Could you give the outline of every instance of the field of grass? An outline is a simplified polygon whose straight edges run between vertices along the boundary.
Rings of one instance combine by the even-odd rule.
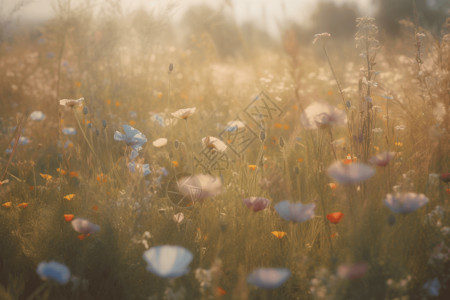
[[[19,30],[8,33],[4,25],[0,53],[0,299],[450,299],[450,144],[450,31],[448,19],[439,37],[414,23],[405,21],[403,34],[394,40],[379,35],[376,20],[367,17],[356,19],[354,41],[338,41],[326,34],[312,35],[309,44],[299,43],[293,30],[286,29],[278,46],[261,47],[245,41],[239,27],[234,28],[240,41],[238,55],[224,56],[208,32],[198,31],[182,42],[167,42],[167,20],[161,15],[125,14],[111,5],[110,11],[95,14],[86,7],[71,8],[60,5],[57,16],[33,31]],[[180,109],[196,108],[180,116]]]

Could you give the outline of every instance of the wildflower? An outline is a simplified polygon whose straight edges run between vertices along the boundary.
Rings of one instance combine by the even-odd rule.
[[[70,271],[66,265],[62,264],[54,261],[46,262],[45,261],[40,263],[39,264],[36,271],[41,278],[41,279],[45,280],[49,279],[55,281],[60,284],[64,285],[65,284],[69,281],[70,277]]]
[[[450,181],[450,173],[443,173],[440,175],[440,179],[445,183],[449,183]]]
[[[149,175],[151,172],[149,165],[150,164],[141,164],[133,161],[128,164],[129,171],[132,173],[135,173],[137,169],[143,176]]]
[[[247,278],[247,282],[258,287],[268,289],[272,289],[277,288],[284,284],[285,281],[290,277],[291,273],[289,269],[283,268],[260,268],[253,271]]]
[[[166,145],[168,140],[166,139],[168,138],[160,138],[156,140],[152,143],[154,147],[158,148],[162,147]]]
[[[223,296],[227,294],[227,291],[220,287],[217,287],[217,293],[219,296]]]
[[[45,119],[46,117],[46,115],[41,111],[33,111],[30,115],[30,119],[34,121],[41,121]]]
[[[107,175],[106,175],[102,173],[98,174],[100,175],[97,175],[96,179],[98,183],[106,183],[107,181]]]
[[[341,212],[334,212],[329,214],[325,217],[330,221],[330,223],[334,224],[338,224],[342,218],[344,214]]]
[[[381,133],[384,131],[380,128],[374,128],[373,127],[372,132],[377,133]]]
[[[12,202],[6,202],[2,204],[2,207],[9,208],[13,207],[12,206]]]
[[[279,239],[282,239],[285,235],[286,237],[287,233],[283,231],[272,231],[271,234],[272,234]]]
[[[398,125],[393,128],[398,131],[402,131],[405,130],[406,126],[404,125]]]
[[[282,201],[275,205],[275,209],[282,218],[288,221],[299,222],[303,222],[313,218],[314,216],[314,210],[316,205],[313,203],[305,205],[301,203],[292,203],[286,200]]]
[[[383,152],[374,156],[369,159],[369,162],[374,165],[383,167],[386,166],[395,155],[395,152]]]
[[[17,207],[22,208],[27,208],[29,204],[25,202],[21,202],[23,203],[19,203],[17,206]]]
[[[337,161],[330,166],[327,170],[327,174],[340,184],[352,184],[361,182],[366,180],[372,177],[375,173],[375,169],[365,164],[361,163],[356,163],[348,165],[344,164],[339,161]]]
[[[362,263],[350,264],[340,265],[337,270],[339,277],[348,279],[352,280],[361,278],[365,275],[367,271],[369,266],[367,263],[363,262]]]
[[[405,214],[410,213],[415,211],[427,203],[428,203],[429,199],[423,194],[417,194],[410,192],[408,193],[398,193],[394,195],[387,194],[385,200],[384,198],[384,203],[392,212],[397,213]]]
[[[335,183],[330,183],[328,184],[330,188],[331,189],[333,190],[337,188],[337,184]]]
[[[172,166],[174,167],[178,167],[179,165],[178,161],[174,160],[173,162],[172,160]]]
[[[115,131],[114,138],[114,140],[118,141],[122,141],[124,142],[134,150],[137,151],[141,150],[143,145],[147,142],[147,139],[144,134],[143,134],[138,130],[129,125],[122,125],[125,134],[118,132],[120,131]]]
[[[256,165],[251,165],[249,164],[248,166],[249,170],[254,171],[258,168],[257,167]]]
[[[228,122],[226,126],[225,130],[229,132],[233,132],[237,131],[242,128],[245,128],[245,123],[239,120],[234,120],[229,122]]]
[[[100,230],[100,226],[96,224],[92,223],[85,219],[79,218],[77,218],[73,220],[71,224],[75,231],[86,235],[95,233],[99,231]]]
[[[266,198],[260,197],[249,197],[251,198],[247,198],[243,199],[243,203],[250,209],[254,211],[252,212],[257,212],[265,209],[270,204],[270,200]]]
[[[187,108],[178,110],[170,115],[176,118],[181,119],[187,120],[187,118],[194,114],[196,110],[196,108],[195,107],[191,108]]]
[[[48,181],[50,181],[52,178],[52,176],[48,174],[44,174],[40,173],[40,176],[44,179]]]
[[[77,130],[75,128],[71,127],[66,127],[62,129],[62,133],[66,135],[75,135],[77,134]]]
[[[74,216],[73,214],[64,214],[64,218],[66,222],[69,222],[73,220]]]
[[[210,136],[208,136],[203,138],[202,139],[202,143],[208,148],[216,150],[219,152],[225,152],[227,148],[226,144],[218,138]]]
[[[63,99],[59,101],[60,105],[66,106],[67,107],[72,108],[81,104],[84,100],[84,98],[80,98],[76,100],[72,99]]]
[[[78,172],[74,171],[70,171],[72,172],[69,172],[69,177],[71,178],[78,177],[79,173],[78,175]]]
[[[173,217],[174,222],[178,223],[176,224],[181,224],[184,220],[184,215],[181,211],[180,213],[174,214]]]
[[[63,198],[69,201],[73,199],[76,195],[77,194],[69,194],[63,197]]]
[[[312,43],[315,44],[319,41],[322,40],[324,40],[331,37],[331,34],[330,34],[326,32],[318,34],[316,34],[314,35],[314,39]]]
[[[4,185],[5,184],[9,183],[9,179],[4,179],[6,180],[0,181],[0,186]]]
[[[161,277],[168,278],[175,278],[184,275],[189,271],[188,266],[191,261],[192,261],[193,257],[192,253],[188,250],[184,248],[179,246],[174,246],[165,245],[153,247],[148,250],[144,252],[143,259],[148,263],[147,270]]]
[[[67,173],[68,172],[62,169],[58,168],[55,170],[58,170],[56,171],[62,175],[66,175]]]
[[[315,102],[307,107],[301,116],[301,122],[303,126],[307,129],[312,129],[323,128],[331,126],[339,126],[347,124],[347,116],[345,112],[338,109],[333,106],[327,104],[322,102]]]
[[[429,280],[424,284],[423,288],[427,290],[429,296],[435,297],[439,296],[439,293],[441,286],[439,281],[438,278],[433,278],[435,279]]]

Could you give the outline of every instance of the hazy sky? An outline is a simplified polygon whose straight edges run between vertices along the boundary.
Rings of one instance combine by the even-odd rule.
[[[307,21],[308,17],[318,0],[229,0],[232,4],[235,18],[239,23],[249,20],[254,20],[257,22],[263,15],[267,21],[264,25],[259,21],[259,26],[264,26],[266,30],[276,34],[276,28],[277,21],[285,19],[293,19],[300,23]],[[214,7],[219,7],[226,2],[223,0],[121,0],[125,9],[130,10],[142,6],[151,8],[160,9],[168,3],[175,3],[177,7],[175,18],[181,16],[188,6],[195,4],[204,3]],[[22,19],[34,19],[40,20],[50,18],[53,13],[52,4],[57,0],[25,0],[32,2],[20,10],[20,15]],[[337,3],[352,2],[357,2],[363,14],[370,14],[371,10],[370,4],[371,0],[333,0]],[[2,15],[10,11],[12,6],[22,0],[0,0],[2,6]],[[91,2],[101,2],[105,0],[91,0]],[[86,0],[72,0],[73,3]]]

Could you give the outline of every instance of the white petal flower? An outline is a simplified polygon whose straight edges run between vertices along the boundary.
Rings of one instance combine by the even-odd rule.
[[[152,143],[154,147],[158,148],[162,147],[166,145],[168,141],[167,138],[160,138],[156,140]]]
[[[277,288],[284,284],[285,281],[290,277],[291,273],[289,269],[281,268],[260,268],[253,271],[247,278],[247,282],[251,284],[261,288],[272,289]]]
[[[385,200],[384,198],[384,203],[392,212],[397,213],[405,214],[410,213],[415,211],[427,203],[428,203],[429,199],[423,194],[418,194],[410,192],[411,193],[398,193],[394,195],[390,194],[387,194]]]
[[[347,124],[347,116],[345,111],[340,110],[335,107],[322,102],[315,102],[307,107],[301,116],[301,122],[303,126],[307,129],[314,129],[321,128],[329,126],[339,126]]]
[[[170,115],[172,115],[174,117],[180,119],[186,119],[195,113],[196,109],[195,107],[191,108],[187,108],[178,110]]]
[[[361,163],[344,164],[338,160],[330,166],[327,170],[328,176],[332,177],[335,181],[341,184],[352,184],[361,182],[366,180],[372,177],[375,173],[375,169],[365,164]]]
[[[148,250],[144,252],[143,259],[148,263],[147,270],[161,277],[168,278],[174,278],[179,277],[185,274],[189,271],[188,266],[192,260],[193,256],[191,252],[183,247],[177,246],[172,246],[165,245],[153,247]]]
[[[224,142],[217,138],[215,137],[210,136],[202,138],[202,142],[206,147],[217,150],[219,152],[225,152],[227,148],[227,146]]]
[[[292,203],[286,200],[282,201],[275,205],[275,209],[282,218],[288,221],[299,222],[303,222],[313,218],[314,216],[314,210],[316,205],[313,203],[305,205],[301,203]]]
[[[76,106],[81,104],[84,100],[83,96],[82,98],[76,99],[64,99],[60,100],[60,105],[61,105],[72,108]]]
[[[30,115],[30,119],[34,121],[41,121],[45,119],[46,117],[46,115],[41,111],[33,111]]]
[[[89,221],[85,219],[80,218],[76,218],[71,222],[72,226],[74,229],[76,231],[83,234],[92,234],[97,232],[100,230],[100,226]]]

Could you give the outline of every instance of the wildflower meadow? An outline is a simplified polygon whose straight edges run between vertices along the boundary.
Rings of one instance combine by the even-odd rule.
[[[16,0],[17,6],[1,14],[0,56],[0,299],[187,299],[450,299],[450,18],[433,27],[424,21],[421,1],[410,1],[394,35],[385,19],[358,15],[351,19],[348,37],[341,36],[336,26],[312,32],[280,19],[277,38],[250,24],[239,23],[233,15],[233,1],[218,1],[219,7],[193,6],[180,22],[175,20],[176,5],[129,9],[119,0],[91,1],[54,0],[54,15],[43,23],[29,25],[14,16],[29,2]]]

